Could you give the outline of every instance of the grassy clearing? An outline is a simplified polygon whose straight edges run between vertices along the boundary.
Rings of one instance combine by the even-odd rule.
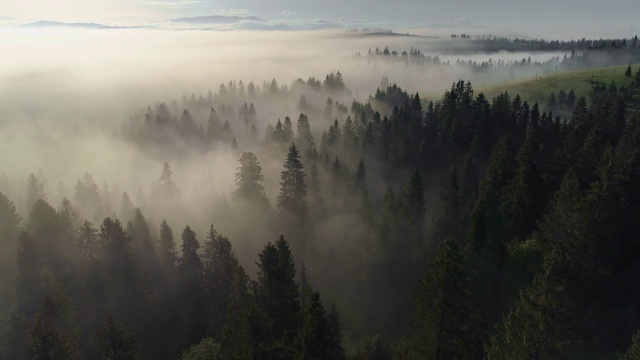
[[[591,92],[592,86],[591,81],[601,82],[608,84],[614,81],[619,86],[621,85],[628,86],[632,83],[633,77],[640,67],[640,63],[632,65],[632,77],[630,78],[623,75],[628,65],[605,67],[560,73],[556,76],[555,74],[546,74],[537,78],[533,78],[521,80],[514,82],[493,85],[482,90],[481,91],[490,99],[507,90],[512,97],[518,94],[524,99],[532,103],[537,102],[541,104],[545,103],[549,95],[553,92],[558,93],[562,88],[567,92],[572,89],[575,91],[577,97],[584,96],[588,98]],[[481,92],[476,90],[477,93]]]

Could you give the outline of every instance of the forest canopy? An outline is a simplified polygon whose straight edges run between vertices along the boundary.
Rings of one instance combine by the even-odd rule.
[[[72,182],[37,168],[25,178],[0,168],[0,325],[0,359],[492,359],[637,358],[640,344],[640,293],[636,285],[640,272],[640,69],[638,37],[623,40],[569,42],[481,39],[482,44],[581,52],[545,63],[458,63],[479,72],[560,66],[560,71],[590,70],[605,58],[593,54],[625,54],[622,73],[607,83],[591,79],[588,94],[564,87],[549,88],[544,103],[505,91],[488,98],[472,81],[458,80],[437,96],[412,91],[384,76],[372,94],[356,95],[358,85],[340,70],[287,82],[274,78],[262,82],[231,80],[204,94],[184,94],[181,99],[142,103],[114,128],[92,129],[118,149],[103,148],[102,156],[133,164],[154,164],[152,174],[145,178],[135,169],[105,166],[108,176],[85,170]],[[411,56],[418,66],[446,66],[412,48],[408,53],[376,49],[356,60],[374,62]]]

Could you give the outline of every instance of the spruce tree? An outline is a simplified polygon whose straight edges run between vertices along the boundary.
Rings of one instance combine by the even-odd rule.
[[[460,238],[463,234],[463,228],[461,225],[461,212],[460,189],[457,169],[454,165],[452,169],[443,189],[440,194],[440,201],[434,223],[435,227],[434,232],[434,239],[436,244],[440,244],[448,237]]]
[[[226,359],[223,354],[220,344],[216,343],[213,338],[209,337],[203,339],[197,344],[192,346],[184,352],[180,359],[181,360],[219,360]]]
[[[126,221],[133,219],[133,215],[135,211],[135,206],[133,206],[133,203],[130,198],[126,191],[122,193],[122,199],[120,202],[120,213],[119,211],[120,218],[125,220]]]
[[[479,195],[472,213],[469,234],[469,242],[474,246],[482,244],[489,247],[491,255],[496,257],[498,264],[503,264],[506,258],[506,245],[504,239],[500,238],[500,233],[502,226],[502,219],[499,212],[500,200],[504,195],[505,189],[508,184],[513,177],[515,172],[515,161],[513,151],[509,137],[505,136],[495,145],[483,179],[479,187]],[[476,230],[485,229],[480,232]]]
[[[16,298],[19,311],[29,316],[33,316],[37,311],[40,292],[40,285],[39,278],[43,265],[41,250],[37,248],[30,234],[26,232],[23,232],[19,235],[17,255],[17,261]]]
[[[89,220],[96,223],[100,222],[107,214],[107,211],[102,192],[100,188],[95,182],[92,176],[87,171],[83,176],[76,184],[74,196],[74,202],[77,206],[80,212]]]
[[[207,301],[208,333],[215,338],[221,338],[223,328],[231,311],[234,290],[243,292],[246,287],[246,279],[243,279],[244,272],[241,268],[230,243],[229,239],[221,235],[211,226],[204,243],[203,266],[203,272],[204,288]],[[242,295],[246,296],[246,294],[237,294]],[[236,299],[240,301],[243,299]]]
[[[305,175],[299,153],[295,144],[291,144],[284,165],[284,169],[281,173],[280,193],[277,199],[277,205],[279,210],[283,212],[288,212],[297,216],[303,220],[307,210],[307,187],[305,183]]]
[[[327,321],[329,329],[329,340],[330,342],[327,351],[327,358],[332,359],[338,360],[342,360],[346,358],[345,351],[342,345],[342,324],[335,303],[332,303],[329,311],[327,315]]]
[[[170,166],[167,162],[164,162],[162,171],[159,179],[155,185],[154,191],[154,195],[158,201],[162,201],[161,202],[173,200],[179,194],[179,190],[173,181],[171,177],[173,173]]]
[[[314,211],[317,216],[321,216],[324,214],[325,208],[324,198],[323,198],[318,169],[317,164],[317,160],[313,159],[309,175],[309,191],[310,209]]]
[[[209,117],[207,123],[207,132],[206,137],[209,143],[213,142],[214,140],[218,140],[221,136],[221,127],[219,118],[215,109],[212,107],[210,111]]]
[[[75,235],[79,231],[82,221],[80,213],[77,207],[74,206],[67,198],[63,198],[61,203],[57,210],[59,216],[64,225],[71,233],[70,235]]]
[[[303,344],[303,359],[331,359],[332,341],[331,334],[324,307],[320,300],[320,294],[317,292],[313,292],[310,297],[310,303],[307,309],[304,310],[304,320],[303,331],[304,335]]]
[[[166,291],[166,281],[158,256],[156,246],[156,240],[152,237],[150,228],[140,209],[136,208],[133,220],[127,225],[127,231],[131,238],[131,248],[136,257],[139,262],[139,266],[143,276],[151,281],[152,288],[156,293]]]
[[[300,113],[297,122],[296,136],[295,140],[303,151],[308,151],[316,147],[315,146],[314,139],[311,130],[308,116],[303,113]]]
[[[447,359],[478,359],[478,350],[481,345],[474,332],[478,330],[474,323],[474,315],[470,305],[469,282],[464,256],[460,253],[453,239],[449,238],[444,243],[438,255],[429,262],[428,268],[420,283],[416,296],[413,320],[416,331],[414,346],[421,358],[438,360]]]
[[[103,360],[137,360],[141,358],[136,339],[135,334],[129,331],[125,326],[125,325],[118,322],[110,315],[104,323],[97,336],[96,341]]]
[[[100,251],[101,244],[98,238],[98,232],[92,223],[88,221],[84,221],[78,232],[78,243],[82,256],[92,262],[96,259]]]
[[[65,260],[75,255],[75,235],[70,225],[61,218],[54,208],[43,200],[37,200],[33,207],[26,225],[26,229],[30,234],[33,241],[40,253],[41,264],[50,268],[57,276],[68,276],[73,270],[70,262]]]
[[[287,116],[284,121],[283,125],[282,126],[282,136],[281,140],[283,144],[289,143],[293,141],[294,139],[294,134],[291,119]]]
[[[37,200],[45,200],[46,196],[44,190],[44,185],[34,174],[30,174],[27,180],[26,185],[26,211],[30,212],[33,206]]]
[[[365,165],[363,159],[361,159],[357,166],[355,175],[354,186],[355,190],[359,192],[363,192],[367,190],[366,175],[367,174]]]
[[[0,249],[3,249],[0,252],[0,292],[8,295],[0,299],[0,308],[4,308],[8,309],[10,306],[10,288],[13,286],[16,273],[16,255],[18,247],[18,235],[21,218],[17,212],[14,203],[5,195],[0,192]]]
[[[106,218],[100,226],[98,237],[103,247],[103,257],[104,271],[109,275],[106,279],[109,290],[105,303],[112,304],[114,313],[119,317],[126,318],[137,331],[141,330],[146,320],[147,312],[148,289],[143,281],[143,276],[140,271],[139,265],[131,249],[131,236],[126,233],[118,219]]]
[[[419,246],[422,242],[424,237],[424,224],[426,216],[426,207],[424,195],[424,186],[419,171],[416,169],[413,173],[410,180],[402,194],[401,200],[402,204],[401,210],[403,219],[405,222],[403,228],[410,243],[410,247],[414,250],[419,250]]]
[[[538,143],[537,134],[537,130],[531,125],[527,130],[526,138],[516,158],[516,164],[515,175],[504,189],[500,211],[502,220],[502,231],[506,241],[510,241],[513,237],[517,237],[521,239],[531,231],[534,227],[542,206],[544,193],[544,183],[537,166]]]
[[[171,228],[168,224],[166,220],[163,220],[160,226],[159,252],[159,256],[160,262],[166,270],[170,272],[174,271],[178,263],[178,257],[173,232]]]
[[[68,335],[59,330],[41,313],[36,316],[35,322],[28,335],[25,346],[25,354],[27,359],[38,360],[70,360],[77,359],[78,355],[71,340]]]
[[[299,351],[299,347],[296,342],[302,325],[300,310],[298,287],[295,281],[295,267],[288,242],[282,237],[274,244],[268,243],[259,255],[258,268],[258,277],[256,287],[256,300],[259,312],[265,317],[260,333],[264,334],[260,346],[261,352],[268,356],[279,354],[288,359],[293,358]]]
[[[200,246],[195,234],[188,225],[182,232],[182,254],[178,266],[178,276],[180,287],[178,298],[178,312],[179,316],[182,320],[182,326],[183,346],[189,346],[198,342],[205,334],[207,327],[205,304],[205,297],[203,287],[203,265],[197,252]]]
[[[244,152],[239,160],[241,166],[237,168],[237,171],[235,175],[235,181],[237,188],[233,194],[235,198],[245,201],[249,204],[257,206],[261,209],[266,209],[269,205],[265,193],[264,188],[260,183],[265,180],[262,174],[262,168],[255,155],[250,152]]]
[[[492,360],[523,359],[531,359],[550,360],[568,358],[566,350],[575,340],[569,325],[571,317],[571,306],[566,295],[566,282],[563,277],[569,262],[565,250],[558,247],[545,259],[544,268],[541,274],[536,277],[532,285],[520,293],[520,298],[499,327],[499,334],[492,339],[488,351],[488,359]]]

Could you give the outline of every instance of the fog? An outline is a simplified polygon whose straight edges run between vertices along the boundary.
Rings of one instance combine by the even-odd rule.
[[[89,174],[100,189],[101,204],[79,209],[98,229],[105,216],[127,217],[125,194],[140,208],[156,239],[160,222],[165,218],[173,228],[179,249],[181,229],[190,224],[202,242],[210,225],[229,238],[238,257],[250,277],[255,278],[257,252],[282,234],[290,239],[298,269],[304,261],[315,286],[344,312],[344,323],[350,333],[369,336],[393,326],[395,331],[407,329],[412,287],[427,255],[416,251],[409,266],[390,255],[385,243],[374,237],[374,221],[361,214],[371,210],[377,216],[387,188],[404,195],[415,167],[393,168],[392,160],[366,148],[364,133],[385,121],[409,98],[393,87],[385,101],[371,97],[394,83],[412,95],[418,93],[422,99],[439,99],[443,91],[459,80],[485,85],[531,76],[538,71],[549,71],[565,52],[484,52],[472,41],[414,36],[347,32],[342,30],[294,32],[160,30],[156,29],[115,29],[107,30],[0,28],[1,60],[0,89],[0,191],[14,202],[23,219],[21,227],[27,223],[33,202],[27,190],[27,178],[33,173],[43,185],[44,199],[56,209],[65,198],[75,201],[78,180]],[[281,173],[300,113],[308,115],[314,143],[298,144],[308,180],[313,166],[319,167],[315,176],[325,200],[312,199],[307,222],[296,221],[273,212],[280,189]],[[262,168],[264,191],[271,206],[251,207],[234,198],[239,156],[248,151],[255,153]],[[439,194],[451,166],[430,165],[435,170],[423,176],[427,213],[414,237],[430,232]],[[180,192],[159,201],[156,191],[165,161],[171,167],[171,178]],[[426,60],[370,55],[370,51],[385,49],[399,53],[415,50],[428,57],[438,56],[439,64],[426,64]],[[360,161],[366,164],[366,195],[353,190],[354,172]],[[272,140],[273,127],[288,116],[293,123],[290,138]],[[332,131],[339,133],[350,121],[361,137],[331,144]],[[377,292],[396,280],[402,278],[399,290],[378,296]],[[380,274],[385,260],[396,266],[388,278]],[[425,103],[417,102],[418,118],[422,122]],[[502,65],[477,71],[488,60]],[[399,139],[388,152],[402,153]],[[511,66],[525,60],[533,62],[532,66]],[[403,276],[403,269],[412,266],[412,275]],[[242,108],[256,105],[253,115]]]
[[[351,54],[385,46],[397,49],[419,48],[424,53],[437,54],[447,49],[448,42],[444,40],[408,37],[347,36],[342,32],[226,32],[149,30],[9,29],[0,29],[0,41],[3,45],[3,65],[0,71],[0,118],[3,153],[12,155],[0,158],[0,167],[5,173],[21,178],[38,169],[63,182],[70,183],[86,170],[109,182],[125,182],[131,179],[137,184],[146,177],[147,183],[156,176],[153,165],[136,156],[123,143],[112,147],[113,135],[132,113],[154,103],[178,100],[185,94],[204,94],[231,80],[253,81],[257,84],[275,79],[282,85],[299,78],[315,77],[321,80],[330,72],[341,71],[354,97],[361,101],[376,91],[383,75],[412,92],[425,92],[446,88],[457,79],[471,79],[471,74],[437,71],[409,71],[396,65],[377,64],[365,66],[350,60]],[[465,56],[443,54],[442,61],[468,60],[483,61],[490,59],[520,60],[532,55],[524,53],[497,53]],[[544,61],[560,53],[536,53],[531,59]],[[70,132],[89,131],[90,137],[70,136]],[[58,165],[60,158],[67,162],[62,171]],[[280,117],[297,115],[292,112],[276,115]],[[127,176],[123,178],[117,174],[125,169]],[[276,117],[262,122],[275,122]]]
[[[295,79],[314,77],[321,81],[331,72],[340,71],[350,92],[333,97],[349,107],[352,100],[363,101],[376,92],[383,77],[412,93],[439,94],[458,79],[477,81],[484,85],[528,75],[530,71],[478,75],[462,67],[413,67],[401,63],[355,59],[353,54],[386,47],[400,51],[415,48],[426,54],[440,55],[442,62],[499,60],[516,61],[531,57],[535,61],[547,61],[561,53],[477,53],[468,42],[415,36],[394,36],[334,31],[294,32],[228,32],[133,29],[102,30],[2,28],[0,32],[0,41],[3,45],[3,65],[0,69],[0,148],[4,156],[0,157],[0,172],[5,175],[1,189],[16,203],[23,217],[27,216],[25,182],[29,174],[39,174],[44,182],[47,201],[56,206],[65,197],[72,199],[75,182],[88,172],[110,197],[113,210],[118,209],[122,191],[126,191],[137,206],[149,195],[153,184],[159,177],[163,162],[168,161],[172,167],[174,180],[191,209],[180,214],[149,213],[153,225],[163,217],[174,218],[178,228],[188,224],[203,232],[214,219],[202,214],[201,209],[215,207],[209,203],[231,198],[239,155],[243,151],[261,151],[251,144],[248,130],[232,122],[232,129],[239,143],[238,152],[222,145],[207,153],[193,152],[176,159],[170,153],[150,154],[131,142],[123,140],[123,124],[144,113],[146,108],[161,103],[169,104],[177,117],[185,106],[183,98],[204,96],[230,81],[252,82],[259,87],[275,79],[280,86],[290,86]],[[300,111],[296,105],[299,99],[298,95],[292,98],[256,100],[258,138],[263,139],[267,125],[289,116],[294,123]],[[275,204],[284,152],[277,152],[266,156],[258,156],[264,168],[266,195]],[[310,123],[318,146],[322,131],[327,130],[333,119],[321,119],[326,97],[309,98],[311,104]],[[194,199],[193,190],[204,178],[213,191],[212,199]],[[200,109],[189,108],[198,124],[206,127],[207,107]],[[256,248],[249,246],[242,257],[251,269]],[[222,233],[236,232],[243,224],[220,223]],[[370,184],[381,195],[387,184]],[[236,110],[242,103],[231,99],[229,103]],[[359,159],[348,159],[352,170]],[[335,115],[342,124],[345,116]],[[372,169],[376,167],[375,162],[366,165]]]

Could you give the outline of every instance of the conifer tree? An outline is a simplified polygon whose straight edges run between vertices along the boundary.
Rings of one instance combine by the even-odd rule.
[[[283,125],[282,126],[282,136],[281,141],[284,145],[285,144],[292,142],[294,139],[294,134],[291,119],[287,116],[284,121]]]
[[[104,247],[104,262],[105,270],[108,275],[109,299],[114,305],[114,312],[127,320],[137,329],[142,326],[146,314],[144,310],[147,298],[147,290],[142,281],[140,272],[134,256],[131,250],[131,236],[126,233],[118,219],[105,218],[100,228],[98,236],[101,243]]]
[[[262,168],[255,155],[250,152],[244,152],[239,160],[241,166],[237,168],[236,177],[235,181],[237,188],[234,193],[234,197],[235,197],[263,209],[269,206],[264,190],[264,188],[260,183],[265,180],[262,174]]]
[[[534,283],[520,294],[520,298],[499,328],[499,335],[493,338],[488,349],[488,356],[490,360],[523,358],[546,360],[567,358],[565,351],[573,342],[573,334],[568,326],[570,317],[571,308],[565,292],[566,284],[562,274],[566,271],[568,260],[562,248],[556,248],[546,259],[542,273],[534,279]]]
[[[331,334],[324,307],[320,300],[320,294],[314,291],[310,296],[310,303],[307,309],[304,309],[304,327],[303,331],[304,335],[303,344],[304,349],[303,354],[303,359],[331,359],[332,341]]]
[[[477,200],[472,213],[469,234],[473,239],[469,238],[470,243],[474,246],[484,243],[482,246],[489,246],[491,250],[490,252],[493,256],[497,256],[497,262],[502,263],[505,259],[506,246],[504,239],[500,238],[500,230],[502,226],[502,220],[499,213],[499,209],[500,199],[504,196],[505,188],[514,175],[515,169],[515,164],[513,151],[509,137],[503,137],[498,144],[496,144],[492,152],[489,164],[485,172],[485,176],[479,187],[479,196]],[[485,229],[479,232],[480,229]]]
[[[76,184],[74,196],[74,201],[81,213],[85,214],[84,217],[93,222],[100,222],[107,213],[106,208],[100,187],[95,182],[92,176],[87,171],[83,176]]]
[[[166,279],[159,260],[156,247],[156,240],[152,237],[150,228],[140,209],[136,209],[133,220],[127,225],[127,232],[131,238],[132,250],[139,262],[139,267],[144,277],[150,280],[151,289],[156,293],[164,293],[166,290]]]
[[[421,281],[417,294],[413,320],[416,331],[416,335],[414,345],[421,358],[438,360],[445,359],[478,359],[478,349],[481,345],[474,333],[477,329],[474,325],[474,315],[471,309],[470,296],[468,292],[469,283],[464,256],[459,251],[453,239],[449,238],[444,243],[438,255],[429,263],[427,271]]]
[[[44,185],[34,174],[30,174],[27,180],[26,185],[26,199],[27,197],[26,206],[26,211],[30,212],[33,206],[37,200],[45,200],[46,196],[44,190]]]
[[[88,221],[84,221],[82,225],[79,230],[78,237],[78,243],[82,256],[88,259],[91,263],[97,257],[100,250],[101,243],[99,242],[98,233],[96,229],[93,224]]]
[[[454,166],[444,187],[440,195],[440,202],[435,221],[435,236],[436,243],[440,243],[449,237],[458,238],[463,235],[462,231],[461,220],[460,190],[457,170]]]
[[[188,225],[182,232],[182,254],[178,266],[178,278],[181,286],[178,298],[179,307],[178,311],[181,319],[183,328],[182,333],[184,339],[185,345],[189,346],[195,344],[204,336],[207,327],[204,292],[202,285],[203,283],[203,265],[197,252],[200,246],[195,234]]]
[[[523,237],[531,231],[535,225],[535,220],[538,216],[541,208],[544,184],[536,163],[538,150],[537,141],[537,131],[534,127],[530,126],[527,130],[526,138],[516,158],[516,163],[515,176],[509,183],[504,190],[501,206],[501,218],[504,219],[502,225],[503,233],[507,241],[510,241],[512,237]]]
[[[16,291],[18,308],[24,313],[30,315],[34,314],[37,310],[39,295],[39,278],[40,272],[43,266],[40,252],[29,233],[23,231],[19,237],[19,244],[17,254],[17,272]]]
[[[110,315],[105,322],[98,334],[96,339],[101,355],[104,360],[137,360],[141,358],[136,339],[135,334],[129,331],[123,324],[118,322]]]
[[[206,137],[209,143],[219,139],[221,135],[221,127],[219,118],[215,109],[212,106],[209,116],[207,124],[207,132]]]
[[[72,230],[63,220],[58,214],[55,209],[43,200],[37,200],[34,205],[30,213],[26,228],[29,232],[35,245],[40,250],[40,256],[43,266],[47,266],[53,271],[58,274],[66,270],[70,270],[68,267],[69,263],[65,261],[65,257],[72,256],[75,243],[75,235]]]
[[[344,145],[348,147],[351,146],[352,142],[354,141],[355,135],[355,131],[353,121],[350,116],[348,116],[343,125],[343,129],[342,130]]]
[[[392,188],[389,185],[383,196],[380,217],[378,227],[378,236],[386,253],[393,250],[394,243],[398,232],[398,211],[399,206]]]
[[[212,337],[208,337],[203,339],[197,344],[192,346],[183,353],[181,360],[221,360],[227,358],[223,356],[223,352],[220,345],[214,341]]]
[[[329,338],[330,342],[327,351],[327,358],[332,359],[338,360],[342,360],[346,358],[345,351],[342,345],[342,324],[335,303],[332,303],[329,311],[327,315],[327,319],[329,330]]]
[[[176,248],[176,244],[174,239],[173,232],[171,228],[168,224],[166,220],[163,220],[160,226],[159,256],[161,264],[168,270],[173,271],[176,267],[178,263],[178,257]]]
[[[474,201],[477,194],[479,182],[478,177],[477,153],[478,147],[477,138],[474,138],[474,140],[469,151],[465,157],[463,163],[460,173],[460,179],[459,183],[461,199],[465,207],[470,208]]]
[[[170,166],[167,162],[164,162],[160,177],[154,188],[154,193],[158,200],[163,201],[172,200],[179,194],[179,190],[173,181],[171,177],[173,173]]]
[[[258,275],[256,293],[256,299],[259,310],[266,318],[266,328],[261,331],[265,337],[260,346],[262,352],[277,354],[291,359],[298,350],[296,340],[302,324],[300,316],[300,308],[298,286],[295,281],[295,267],[288,242],[282,237],[274,244],[268,243],[259,255],[258,268]]]
[[[16,255],[18,247],[18,238],[19,226],[21,219],[13,202],[4,194],[0,192],[0,249],[3,249],[0,252],[0,291],[8,295],[13,284],[16,273]],[[0,308],[9,308],[10,305],[9,300],[10,296],[5,296],[4,299],[0,299]]]
[[[300,149],[304,151],[308,151],[315,148],[315,144],[313,136],[311,130],[308,116],[304,113],[300,113],[297,121],[296,136],[295,140],[299,145]]]
[[[71,231],[73,237],[79,230],[82,223],[81,216],[79,211],[67,198],[63,198],[61,203],[57,210],[59,216],[65,227]]]
[[[320,183],[319,175],[317,165],[317,161],[313,159],[312,163],[309,176],[309,190],[310,200],[312,204],[311,208],[317,210],[318,208],[323,206],[323,202]]]
[[[186,226],[181,235],[182,243],[181,247],[182,253],[178,266],[178,269],[185,281],[195,284],[199,284],[201,280],[202,270],[202,265],[201,260],[197,252],[200,246],[195,233],[189,226]]]
[[[426,216],[425,200],[424,195],[424,186],[419,171],[416,169],[413,173],[410,180],[405,189],[402,195],[402,216],[406,222],[404,228],[410,241],[412,242],[411,246],[416,246],[421,243],[424,237],[424,224]]]
[[[78,355],[68,335],[64,334],[59,330],[41,313],[36,316],[35,322],[26,341],[25,348],[26,358],[36,360],[70,360],[77,359]]]
[[[300,279],[299,283],[300,301],[301,308],[304,312],[308,309],[311,303],[311,296],[314,291],[313,290],[309,282],[309,278],[308,278],[305,264],[303,261],[302,267],[300,271]]]
[[[223,327],[227,322],[227,318],[231,312],[233,293],[239,291],[239,296],[246,296],[246,294],[242,294],[246,289],[246,279],[233,250],[229,239],[221,235],[211,225],[204,244],[203,265],[203,272],[204,288],[207,300],[207,311],[209,327],[208,333],[215,338],[221,338]],[[235,299],[240,301],[243,299]]]
[[[293,143],[289,149],[284,165],[284,170],[281,172],[280,193],[277,200],[278,210],[295,214],[300,218],[304,219],[307,209],[307,187],[305,183],[305,175],[297,147]]]
[[[361,159],[356,169],[354,184],[354,187],[356,191],[363,192],[368,189],[367,188],[366,179],[366,174],[367,174],[365,165],[363,159]]]

